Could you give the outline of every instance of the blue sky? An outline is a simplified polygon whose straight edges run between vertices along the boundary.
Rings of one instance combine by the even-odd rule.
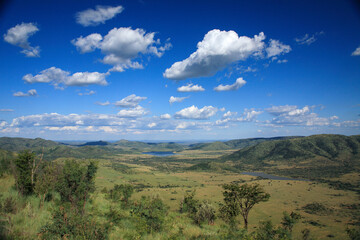
[[[7,2],[1,6],[0,17],[0,72],[0,136],[43,138],[57,140],[220,140],[242,138],[331,133],[351,135],[360,133],[360,6],[354,1],[145,1],[39,1],[15,1]]]

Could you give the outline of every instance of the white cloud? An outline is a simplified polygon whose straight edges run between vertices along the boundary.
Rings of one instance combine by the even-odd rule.
[[[152,128],[157,126],[157,124],[153,122],[147,125],[149,126],[147,127]]]
[[[213,89],[216,91],[229,91],[233,90],[231,91],[237,90],[246,84],[246,81],[242,78],[238,78],[235,82],[234,84],[228,85],[223,85],[221,84]]]
[[[82,93],[78,93],[79,96],[90,96],[96,94],[96,92],[92,90],[91,91],[87,90],[89,91]]]
[[[305,34],[304,36],[299,38],[295,38],[295,41],[300,45],[310,45],[316,41],[317,40],[317,36],[324,34],[324,33],[322,30],[321,32],[317,32],[314,34],[310,36],[309,34]]]
[[[239,37],[237,33],[233,31],[222,31],[215,29],[210,31],[205,35],[203,40],[197,44],[197,50],[186,59],[182,61],[174,63],[171,67],[165,70],[164,77],[175,80],[183,80],[189,78],[211,76],[228,65],[239,60],[244,60],[250,56],[261,52],[264,47],[264,42],[265,36],[262,32],[252,38],[245,36],[241,36]]]
[[[295,38],[295,40],[298,44],[302,45],[304,44],[309,45],[316,41],[316,39],[314,35],[310,36],[308,35],[310,34],[305,34],[303,37],[299,38]]]
[[[30,89],[29,91],[25,93],[20,91],[13,94],[13,96],[18,97],[26,97],[37,96],[37,91],[34,89]]]
[[[193,105],[193,106],[186,108],[183,109],[177,112],[176,113],[174,116],[175,118],[180,119],[194,119],[198,120],[203,119],[207,119],[214,115],[215,115],[218,110],[216,107],[210,106],[204,106],[203,108],[199,109]]]
[[[256,117],[262,113],[264,112],[260,111],[256,111],[255,109],[249,109],[245,108],[243,114],[242,112],[241,117],[235,118],[235,116],[239,113],[235,112],[231,112],[229,111],[222,116],[224,117],[220,120],[218,120],[214,123],[217,125],[227,126],[229,123],[244,122],[251,122],[256,121]]]
[[[333,120],[338,118],[335,116],[329,118],[319,117],[317,113],[313,112],[311,107],[307,106],[300,108],[296,106],[292,105],[286,105],[282,106],[274,106],[265,110],[269,113],[275,117],[269,122],[268,126],[329,126]]]
[[[169,100],[169,103],[172,104],[176,102],[181,102],[190,97],[177,97],[171,96]]]
[[[171,115],[169,114],[164,114],[159,117],[162,119],[170,119],[171,117]]]
[[[104,102],[95,102],[96,105],[105,106],[110,105],[110,102],[108,101]]]
[[[280,64],[283,63],[287,63],[289,61],[286,59],[282,59],[284,60],[279,60],[276,62]]]
[[[76,16],[76,22],[86,27],[87,26],[94,26],[98,25],[102,23],[103,24],[108,20],[113,18],[114,17],[118,14],[122,12],[124,8],[121,6],[112,7],[108,6],[96,6],[96,10],[90,9],[85,10],[77,13]]]
[[[266,49],[267,57],[269,58],[280,55],[287,53],[291,51],[291,47],[288,45],[282,44],[280,41],[272,39],[271,38],[269,46]]]
[[[146,33],[145,30],[139,28],[134,30],[130,27],[126,28],[122,27],[123,28],[114,28],[108,32],[108,34],[103,37],[99,34],[95,33],[84,37],[80,37],[71,41],[77,48],[80,52],[84,53],[93,51],[96,49],[100,49],[105,56],[101,61],[106,64],[114,66],[110,71],[115,71],[122,72],[129,68],[136,69],[140,69],[144,66],[140,63],[133,60],[142,56],[140,55],[151,54],[161,57],[165,52],[171,48],[171,43],[167,42],[164,46],[159,46],[160,40],[155,38],[155,32]]]
[[[133,94],[126,97],[121,100],[116,102],[115,105],[118,106],[128,108],[133,108],[137,106],[140,102],[146,99],[147,99],[147,97],[143,97],[137,96],[134,94]]]
[[[42,71],[38,74],[34,76],[32,74],[28,74],[23,77],[23,80],[28,83],[49,83],[55,86],[55,88],[62,88],[62,85],[69,86],[86,86],[95,84],[98,85],[106,85],[108,84],[105,78],[108,74],[104,73],[92,72],[78,72],[70,75],[70,73],[61,69],[55,67],[51,67]]]
[[[56,113],[46,113],[42,114],[32,115],[18,117],[13,119],[11,125],[13,127],[22,127],[20,128],[29,127],[42,127],[46,126],[51,127],[78,126],[80,125],[83,126],[125,126],[130,122],[126,119],[124,119],[116,115],[102,114],[72,114],[64,115]]]
[[[0,109],[0,112],[14,112],[14,110],[12,109]]]
[[[196,85],[194,85],[190,83],[188,85],[182,86],[178,88],[177,89],[178,92],[196,92],[205,91],[205,90],[202,86]]]
[[[356,48],[354,52],[352,52],[351,56],[360,56],[360,46],[357,48]]]
[[[100,42],[102,41],[102,37],[100,34],[94,33],[93,33],[84,38],[84,37],[81,36],[75,40],[75,39],[71,41],[72,44],[76,46],[78,50],[82,53],[86,53],[94,51],[94,50],[100,46]]]
[[[139,105],[134,108],[120,110],[117,114],[117,116],[125,118],[135,118],[143,116],[147,114],[148,112],[148,111]]]
[[[227,111],[227,112],[223,114],[223,118],[227,118],[237,115],[237,112],[235,112]]]
[[[21,23],[12,28],[8,29],[7,33],[5,34],[4,35],[4,40],[9,43],[13,45],[17,46],[23,49],[21,52],[25,54],[28,57],[39,57],[40,47],[38,46],[34,47],[30,46],[30,43],[28,42],[28,38],[33,35],[39,30],[35,24],[31,23]]]
[[[283,105],[281,106],[273,106],[270,108],[265,109],[267,112],[275,116],[279,116],[280,115],[297,109],[297,106],[293,105]]]

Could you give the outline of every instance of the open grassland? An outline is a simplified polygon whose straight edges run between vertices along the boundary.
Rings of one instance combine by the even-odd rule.
[[[108,189],[117,184],[129,183],[139,187],[137,191],[133,196],[133,200],[137,200],[143,195],[151,196],[155,195],[159,195],[170,208],[173,211],[178,211],[180,202],[186,193],[196,190],[196,198],[200,200],[208,200],[217,205],[222,202],[222,185],[226,183],[235,182],[243,183],[241,182],[260,183],[271,196],[270,201],[256,205],[250,214],[249,225],[249,231],[254,230],[260,221],[271,220],[275,224],[280,224],[283,211],[295,211],[300,213],[303,217],[298,225],[295,226],[294,233],[295,240],[300,238],[302,229],[306,228],[310,229],[312,236],[318,239],[324,239],[334,237],[337,239],[346,239],[347,236],[345,230],[349,223],[353,222],[354,210],[348,207],[354,204],[358,204],[359,200],[359,195],[351,191],[337,190],[329,187],[327,184],[308,181],[276,180],[261,179],[251,176],[228,172],[175,171],[160,171],[150,166],[145,166],[140,164],[130,163],[129,158],[122,163],[132,168],[131,173],[125,173],[112,169],[110,160],[101,160],[96,182],[97,190],[100,191],[104,188]],[[305,206],[314,203],[318,203],[325,207],[326,211],[319,212],[306,210]],[[353,174],[351,175],[344,175],[341,180],[354,182],[359,175]],[[147,160],[146,155],[132,155],[132,159],[138,159]],[[222,221],[219,218],[215,223],[215,229],[221,225]],[[201,152],[183,154],[192,156],[192,154],[199,156]],[[126,158],[121,159],[116,159],[116,162],[120,162]]]

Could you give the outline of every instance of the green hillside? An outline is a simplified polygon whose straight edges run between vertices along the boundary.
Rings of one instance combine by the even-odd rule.
[[[114,143],[112,145],[118,148],[121,148],[129,150],[138,151],[181,151],[185,148],[181,145],[173,142],[161,143],[150,143],[135,141],[121,140]]]
[[[189,146],[190,148],[190,150],[202,150],[206,151],[219,150],[226,150],[231,148],[226,144],[226,143],[218,141],[214,142],[208,143],[203,143],[193,144]]]
[[[271,138],[254,138],[242,139],[238,139],[222,142],[219,141],[207,143],[200,143],[189,145],[189,150],[194,150],[213,151],[220,150],[237,149],[241,149],[258,144],[263,142],[277,140],[289,139],[296,138],[300,138],[298,137],[275,137]]]
[[[231,161],[240,166],[245,166],[249,169],[262,170],[266,169],[275,170],[271,167],[282,165],[287,167],[276,169],[276,172],[299,177],[310,177],[315,178],[320,176],[335,176],[354,171],[360,170],[360,136],[324,135],[314,135],[308,137],[262,142],[257,145],[242,149],[222,158],[224,161]]]
[[[16,152],[27,149],[31,149],[35,151],[37,150],[41,150],[43,148],[54,147],[60,145],[59,143],[52,141],[39,138],[32,139],[26,138],[19,138],[1,137],[0,140],[0,149]]]

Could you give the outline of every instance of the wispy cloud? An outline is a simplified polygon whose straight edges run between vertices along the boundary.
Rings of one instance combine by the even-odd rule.
[[[96,92],[92,90],[87,90],[87,91],[82,93],[78,93],[79,96],[90,96],[96,94]]]
[[[76,16],[76,22],[81,25],[86,27],[89,26],[96,26],[100,24],[104,24],[107,20],[114,18],[117,14],[121,13],[124,9],[121,5],[115,7],[107,6],[96,6],[96,9],[88,9],[77,13]]]
[[[110,102],[108,101],[104,102],[95,102],[96,105],[105,106],[111,105],[110,104]]]
[[[189,96],[187,97],[177,97],[171,96],[169,100],[169,103],[172,104],[176,102],[182,102],[186,99],[190,97]]]
[[[310,45],[316,41],[318,36],[322,35],[325,33],[322,31],[320,32],[316,32],[316,33],[311,35],[307,33],[302,37],[296,38],[295,39],[296,42],[300,45]]]
[[[119,101],[118,101],[114,104],[117,106],[128,108],[133,108],[137,106],[142,101],[147,99],[147,97],[142,97],[134,95],[136,94],[132,94],[128,96]]]
[[[228,85],[223,85],[221,84],[213,89],[216,91],[232,91],[237,90],[246,84],[246,81],[242,78],[238,78],[235,82],[234,84]]]
[[[37,96],[37,91],[34,89],[29,89],[31,90],[27,90],[29,91],[25,93],[20,91],[13,94],[13,96],[18,97],[32,97]]]
[[[357,47],[351,55],[354,56],[360,56],[360,46],[358,47]]]

